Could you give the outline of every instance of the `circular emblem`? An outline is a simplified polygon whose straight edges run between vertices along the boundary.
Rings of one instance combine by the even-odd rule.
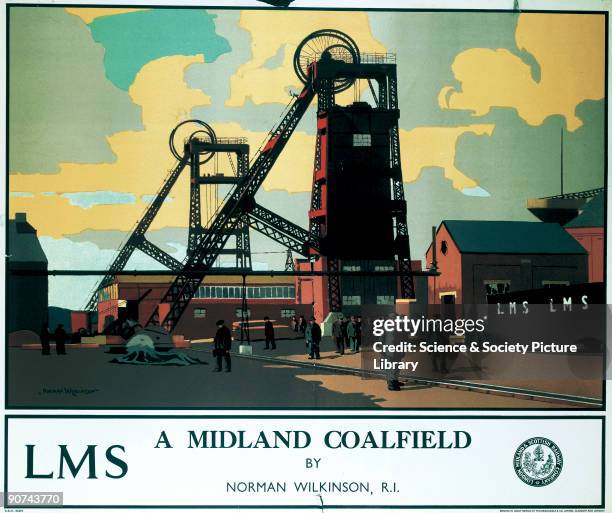
[[[545,486],[553,482],[559,475],[563,466],[563,456],[558,446],[549,439],[541,437],[533,437],[522,443],[517,449],[514,456],[514,469],[519,478],[528,485],[538,487]]]

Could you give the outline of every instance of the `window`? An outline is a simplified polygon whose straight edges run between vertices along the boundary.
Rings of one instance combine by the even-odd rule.
[[[343,296],[342,299],[343,304],[347,306],[356,305],[361,305],[361,296],[356,295],[352,295],[350,296]]]
[[[283,318],[292,318],[296,313],[295,309],[281,309],[280,314],[282,319]]]
[[[353,146],[356,147],[369,147],[372,145],[371,142],[371,134],[359,134],[355,133],[357,134],[353,134]]]
[[[118,290],[118,284],[113,284],[109,286],[98,292],[97,297],[98,295],[98,301],[112,300],[117,300],[119,291]]]
[[[250,286],[246,288],[247,298],[295,298],[295,286],[266,286],[260,287]],[[217,298],[238,299],[242,298],[242,287],[234,286],[200,286],[195,297],[200,298]]]
[[[440,300],[442,304],[455,304],[456,302],[456,295],[453,291],[453,293],[446,293],[440,294]]]
[[[393,296],[377,295],[376,298],[376,304],[381,305],[390,305],[395,304],[395,297]]]
[[[489,295],[502,294],[510,292],[510,280],[485,280],[484,283],[487,297]]]
[[[204,308],[195,308],[193,311],[194,318],[205,318],[206,316],[207,310]]]
[[[543,280],[542,283],[542,287],[544,288],[548,288],[556,286],[569,286],[571,282],[560,280],[562,281],[556,280]]]
[[[391,265],[375,265],[374,270],[375,271],[386,271],[386,272],[395,270],[395,266]]]
[[[235,311],[235,315],[238,319],[242,319],[243,315],[243,311],[242,308],[237,308]],[[246,311],[246,317],[248,320],[251,316],[251,311],[252,310],[248,309]]]

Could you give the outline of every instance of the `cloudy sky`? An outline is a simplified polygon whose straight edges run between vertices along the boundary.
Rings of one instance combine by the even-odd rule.
[[[106,268],[175,163],[167,147],[168,134],[177,123],[194,117],[208,122],[219,136],[247,137],[253,153],[279,119],[293,92],[302,87],[292,68],[293,50],[306,35],[321,28],[335,28],[350,34],[362,52],[396,52],[400,106],[400,141],[413,258],[422,258],[433,226],[445,219],[535,219],[525,208],[527,198],[559,194],[560,132],[565,131],[565,192],[601,187],[604,181],[604,16],[593,15],[489,13],[413,13],[241,10],[14,7],[10,8],[9,213],[25,212],[38,232],[52,268]],[[314,148],[314,106],[302,121],[257,196],[260,203],[306,227]],[[188,181],[180,178],[152,227],[150,239],[179,259],[184,255],[188,207]],[[283,267],[282,247],[254,233],[253,258],[259,268]],[[50,303],[77,308],[87,297],[77,290],[69,299],[52,283]],[[154,261],[136,254],[129,267],[156,268]],[[216,170],[229,173],[229,163],[220,158]],[[350,89],[343,100],[352,101],[356,92]],[[357,94],[368,96],[364,83]]]

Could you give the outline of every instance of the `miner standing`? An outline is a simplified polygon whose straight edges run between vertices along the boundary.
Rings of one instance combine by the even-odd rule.
[[[230,352],[232,340],[231,333],[227,327],[224,320],[220,320],[216,322],[217,330],[214,339],[214,347],[213,354],[216,358],[217,366],[213,371],[219,373],[222,369],[222,363],[225,359],[225,372],[231,372],[231,363]]]
[[[275,350],[276,346],[274,328],[273,324],[268,316],[265,316],[264,318],[265,324],[264,322],[265,347],[264,349],[270,349]]]

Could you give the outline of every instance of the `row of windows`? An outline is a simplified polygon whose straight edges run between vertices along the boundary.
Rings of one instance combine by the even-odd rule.
[[[285,319],[290,318],[296,315],[295,309],[284,308],[280,310],[280,317]],[[207,314],[207,308],[194,308],[193,313],[194,318],[206,318]],[[238,319],[242,319],[243,312],[242,308],[235,308],[235,317]],[[251,310],[247,308],[246,313],[246,317],[249,318],[251,317]]]
[[[361,305],[362,301],[361,296],[357,295],[350,295],[346,296],[342,296],[342,304],[348,306]],[[376,304],[381,305],[390,305],[395,304],[395,296],[389,295],[380,295],[376,297]]]
[[[265,299],[270,298],[278,298],[295,299],[295,286],[248,286],[246,288],[247,298],[261,298]],[[242,287],[236,286],[200,286],[195,298],[203,298],[238,299],[242,298]]]
[[[371,134],[364,134],[354,133],[353,136],[353,146],[356,147],[369,147],[372,145]]]
[[[118,299],[119,290],[117,284],[113,284],[106,287],[98,292],[98,301],[102,301],[114,299]]]
[[[395,271],[395,266],[390,264],[388,265],[375,265],[374,267],[374,271],[376,272],[380,272],[384,271],[388,272],[391,271]],[[353,272],[357,271],[361,271],[361,266],[359,265],[343,265],[342,269],[345,271]]]

